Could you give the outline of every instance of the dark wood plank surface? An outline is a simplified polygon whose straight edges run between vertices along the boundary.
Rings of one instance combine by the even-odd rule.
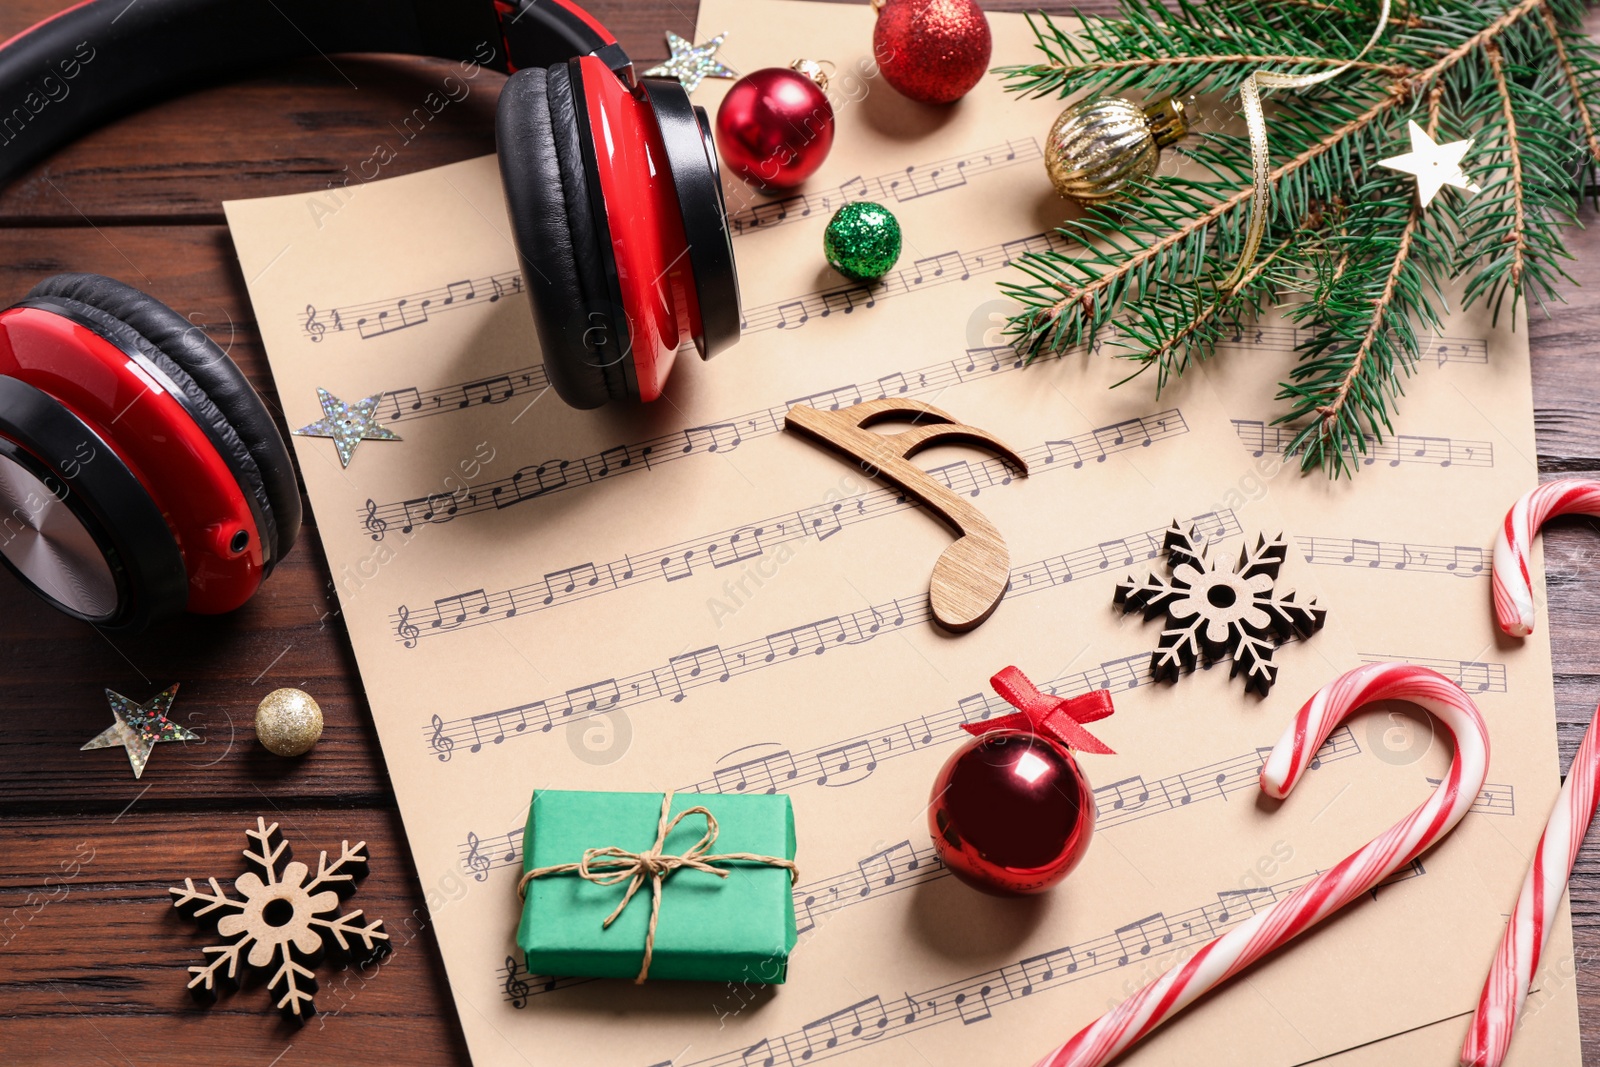
[[[144,636],[113,641],[40,607],[12,581],[0,582],[0,1064],[332,1064],[380,1057],[396,1065],[463,1063],[467,1056],[427,915],[474,886],[418,884],[316,531],[309,524],[299,546],[250,605],[228,618],[186,620]],[[151,108],[66,148],[0,193],[0,302],[10,303],[44,275],[60,270],[101,271],[145,288],[206,327],[275,403],[265,359],[220,208],[221,200],[322,189],[368,158],[447,72],[443,64],[415,59],[344,56],[296,63]],[[232,877],[245,829],[259,813],[279,820],[303,857],[346,838],[365,838],[376,862],[354,905],[385,919],[399,947],[378,973],[324,972],[323,1017],[298,1033],[263,1009],[262,994],[244,994],[200,1013],[182,990],[183,971],[204,944],[168,907],[164,888],[185,875]],[[1531,323],[1541,466],[1547,472],[1600,472],[1600,389],[1593,354],[1600,349],[1600,231],[1573,232],[1572,302]],[[1565,523],[1546,538],[1563,766],[1570,758],[1600,694],[1600,587],[1588,575],[1596,555],[1593,524]],[[204,732],[205,744],[155,752],[155,773],[136,783],[119,753],[85,759],[76,748],[109,722],[101,687],[145,695],[180,680],[179,718]],[[499,77],[485,73],[466,100],[445,109],[382,172],[391,177],[493,151],[492,118]],[[282,684],[304,687],[321,701],[328,727],[312,759],[283,762],[253,744],[250,722],[259,697]],[[1587,1060],[1600,1061],[1600,981],[1592,965],[1600,946],[1600,835],[1581,856],[1572,887]],[[693,0],[594,0],[591,6],[637,58],[660,56],[663,30],[692,33]],[[58,9],[63,0],[9,0],[0,7],[0,40]],[[1035,7],[1017,0],[994,0],[993,10]]]

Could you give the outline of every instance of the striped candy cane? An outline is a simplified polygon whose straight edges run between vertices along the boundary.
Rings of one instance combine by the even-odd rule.
[[[1404,700],[1420,705],[1440,720],[1454,737],[1455,749],[1450,772],[1428,800],[1393,827],[1286,898],[1208,943],[1194,957],[1170,970],[1038,1062],[1038,1067],[1103,1067],[1200,996],[1288,942],[1372,888],[1443,838],[1469,810],[1484,782],[1489,754],[1486,727],[1474,703],[1458,686],[1432,670],[1411,665],[1379,663],[1358,668],[1329,683],[1304,705],[1270,754],[1260,773],[1263,792],[1280,800],[1289,793],[1331,731],[1356,710],[1378,700]]]
[[[1535,622],[1530,573],[1527,557],[1534,535],[1548,518],[1568,514],[1600,515],[1600,481],[1569,479],[1545,483],[1520,498],[1508,513],[1496,539],[1492,575],[1492,595],[1498,623],[1508,635],[1525,636],[1532,633]]]
[[[1460,1062],[1467,1067],[1499,1067],[1503,1063],[1553,921],[1585,833],[1595,813],[1600,771],[1600,718],[1598,711],[1581,743],[1553,809],[1488,976],[1462,1048]],[[1526,636],[1534,629],[1534,604],[1527,558],[1534,535],[1548,518],[1564,514],[1600,515],[1600,481],[1560,480],[1543,484],[1516,501],[1496,538],[1492,581],[1494,606],[1499,626],[1509,635]]]

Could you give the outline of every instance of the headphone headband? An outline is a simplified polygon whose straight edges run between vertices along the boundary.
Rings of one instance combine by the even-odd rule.
[[[159,99],[288,59],[351,52],[412,54],[467,61],[505,73],[527,66],[547,66],[575,56],[594,54],[632,85],[632,66],[612,34],[572,0],[145,0],[131,5],[122,0],[84,0],[0,45],[0,186],[55,149],[110,120]]]

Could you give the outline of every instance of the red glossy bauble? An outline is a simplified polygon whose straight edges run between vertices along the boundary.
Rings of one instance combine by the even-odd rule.
[[[725,162],[732,171],[759,188],[776,190],[797,187],[821,166],[831,148],[834,132],[834,114],[823,88],[811,78],[790,68],[765,68],[740,78],[731,88],[719,107],[716,119],[716,141]]]
[[[959,99],[975,86],[988,68],[992,47],[991,32],[984,13],[974,0],[873,0],[879,14],[873,34],[874,55],[885,79],[903,95],[924,103],[947,104]]]
[[[1095,807],[1092,791],[1068,748],[1053,739],[1021,730],[997,730],[967,743],[947,761],[934,782],[929,809],[929,828],[937,854],[957,878],[981,890],[1002,896],[1041,893],[1064,879],[1085,854],[1093,831]]]

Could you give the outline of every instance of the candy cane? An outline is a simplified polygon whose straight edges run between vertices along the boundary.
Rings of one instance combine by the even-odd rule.
[[[1600,481],[1572,479],[1547,482],[1520,498],[1508,513],[1496,540],[1493,560],[1492,592],[1497,621],[1506,634],[1525,637],[1532,633],[1535,624],[1533,597],[1527,556],[1534,535],[1548,518],[1568,514],[1600,515]]]
[[[1212,941],[1039,1061],[1038,1067],[1102,1067],[1202,995],[1296,937],[1369,890],[1442,839],[1468,811],[1482,787],[1487,772],[1488,739],[1484,721],[1472,701],[1458,686],[1432,670],[1404,664],[1373,664],[1349,672],[1328,684],[1304,705],[1266,760],[1260,775],[1262,791],[1277,799],[1287,796],[1331,731],[1358,708],[1379,700],[1404,700],[1420,705],[1439,719],[1455,738],[1455,752],[1448,775],[1427,801],[1382,835],[1279,902]]]
[[[1459,1058],[1465,1067],[1500,1067],[1508,1051],[1515,1027],[1580,846],[1595,812],[1600,775],[1600,714],[1598,710],[1580,745],[1544,831],[1484,987]],[[1496,540],[1492,582],[1494,606],[1499,626],[1509,635],[1526,636],[1534,629],[1534,603],[1527,557],[1533,537],[1548,518],[1564,514],[1600,515],[1600,481],[1561,480],[1545,483],[1519,499],[1508,514]]]

